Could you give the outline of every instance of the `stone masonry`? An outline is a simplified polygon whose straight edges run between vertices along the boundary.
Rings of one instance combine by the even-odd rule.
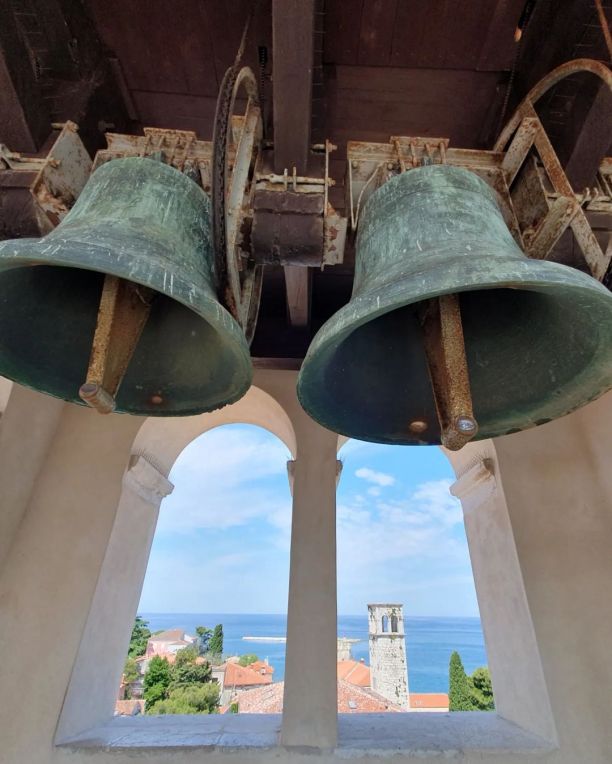
[[[409,696],[403,613],[403,606],[399,604],[368,604],[369,628],[369,650],[371,674],[371,689],[404,709],[409,709]]]

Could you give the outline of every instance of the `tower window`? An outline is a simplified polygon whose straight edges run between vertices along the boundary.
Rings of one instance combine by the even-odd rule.
[[[382,632],[386,634],[389,630],[389,620],[387,615],[383,615],[382,618]]]
[[[391,632],[393,633],[397,633],[398,631],[398,619],[396,615],[392,615],[391,618]]]

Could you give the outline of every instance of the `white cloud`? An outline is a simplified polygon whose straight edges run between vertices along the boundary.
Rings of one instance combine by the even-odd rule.
[[[445,598],[444,581],[462,597],[461,610],[474,610],[475,606],[467,546],[463,534],[457,534],[456,528],[462,524],[462,512],[459,502],[449,493],[450,479],[422,483],[408,498],[388,500],[374,497],[364,504],[353,499],[341,503],[338,509],[338,577],[339,611],[345,613],[360,612],[368,601],[396,599],[400,602],[414,598],[410,606],[411,611],[419,603],[420,612],[427,613],[435,612],[435,605],[428,607],[428,593],[437,592],[435,596],[441,601]]]
[[[381,489],[375,486],[373,486],[367,490],[367,494],[374,497],[379,497],[382,493]]]
[[[219,428],[192,442],[177,459],[169,477],[176,489],[162,503],[157,533],[171,532],[188,533],[198,529],[227,528],[243,525],[257,518],[266,518],[290,512],[289,481],[285,479],[288,454],[286,447],[279,441],[255,430]],[[274,476],[281,476],[283,488],[264,482]]]
[[[355,471],[355,476],[377,485],[385,487],[393,485],[395,482],[395,478],[391,475],[381,472],[376,471],[366,467],[362,467]]]

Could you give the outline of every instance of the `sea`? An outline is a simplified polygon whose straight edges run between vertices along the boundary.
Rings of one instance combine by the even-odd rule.
[[[410,617],[405,620],[406,644],[410,691],[419,693],[448,692],[448,666],[451,653],[458,650],[467,673],[471,673],[478,667],[488,665],[480,620],[476,618],[442,617]],[[212,628],[219,623],[223,625],[224,637],[224,655],[256,654],[260,659],[267,659],[274,668],[274,681],[282,681],[284,677],[286,643],[282,641],[249,641],[243,637],[257,637],[282,638],[286,636],[286,615],[150,613],[141,613],[152,631],[179,628],[194,636],[196,626],[200,625]],[[369,665],[368,642],[368,618],[366,614],[338,616],[338,636],[360,640],[352,645],[352,655],[355,660],[363,659]]]

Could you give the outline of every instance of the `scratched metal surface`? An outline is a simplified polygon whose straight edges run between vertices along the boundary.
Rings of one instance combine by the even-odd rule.
[[[440,443],[440,436],[417,313],[418,303],[443,294],[459,293],[474,411],[479,427],[478,439],[506,434],[540,424],[563,415],[596,398],[612,386],[612,296],[601,284],[584,274],[563,265],[528,259],[517,246],[504,222],[491,189],[473,173],[457,168],[437,165],[411,170],[392,179],[373,194],[364,208],[358,232],[355,277],[352,299],[321,328],[310,346],[298,380],[298,395],[304,408],[322,425],[347,436],[378,442],[399,444]],[[412,420],[424,420],[429,424],[426,432],[417,437],[407,429]]]
[[[175,169],[147,158],[129,158],[110,161],[96,170],[73,209],[56,229],[43,238],[0,242],[0,373],[22,384],[79,404],[78,387],[84,380],[93,336],[103,276],[106,272],[148,287],[159,292],[117,397],[117,411],[148,415],[186,415],[212,410],[241,398],[251,384],[252,368],[248,347],[241,329],[216,299],[213,283],[213,266],[209,199],[197,185]],[[164,404],[151,403],[161,397]]]

